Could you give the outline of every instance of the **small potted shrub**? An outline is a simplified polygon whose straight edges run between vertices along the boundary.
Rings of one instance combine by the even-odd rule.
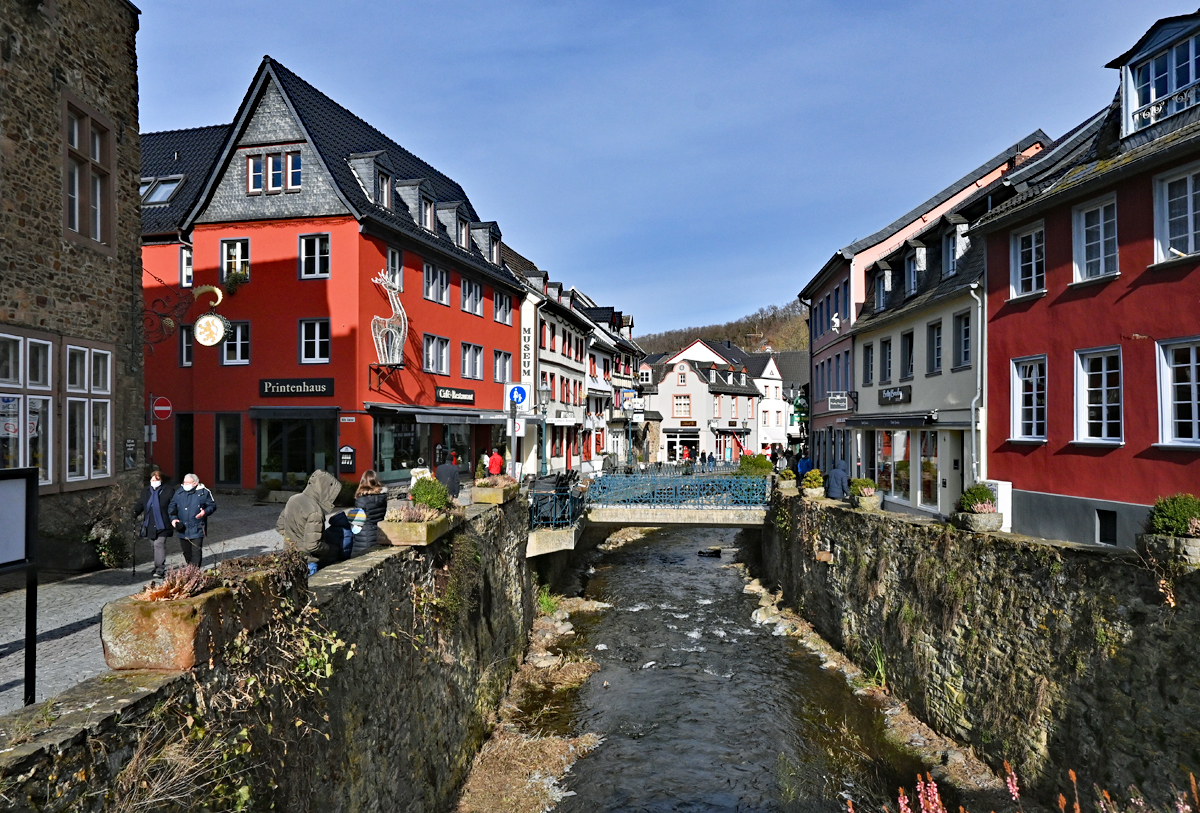
[[[505,474],[499,474],[475,479],[472,491],[472,498],[475,503],[493,504],[497,505],[505,503],[515,497],[519,489],[519,484],[517,480]]]
[[[1158,560],[1179,560],[1194,566],[1200,565],[1200,498],[1192,494],[1180,493],[1158,498],[1151,510],[1145,524],[1147,533],[1139,535],[1137,539],[1139,550]]]
[[[852,506],[860,509],[874,511],[879,509],[881,505],[882,495],[876,492],[878,487],[874,480],[867,478],[852,478],[850,482],[849,499]]]
[[[449,532],[455,525],[458,516],[452,512],[449,492],[441,482],[431,477],[423,477],[413,482],[409,496],[412,504],[389,509],[379,524],[379,529],[388,543],[394,546],[427,545]]]
[[[804,497],[810,499],[816,499],[824,497],[825,493],[823,476],[818,469],[811,469],[805,475],[801,484]]]
[[[958,502],[958,511],[950,516],[952,524],[961,529],[976,533],[995,532],[1001,529],[1003,522],[1003,515],[997,511],[995,496],[989,488],[982,483],[976,483],[962,493]]]
[[[776,486],[783,496],[796,496],[799,492],[799,483],[797,482],[795,473],[789,469],[785,469],[780,472],[776,482]]]

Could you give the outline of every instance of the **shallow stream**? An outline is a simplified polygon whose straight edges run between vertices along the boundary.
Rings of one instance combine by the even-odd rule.
[[[823,670],[820,661],[794,642],[750,621],[759,596],[743,593],[743,578],[731,567],[734,531],[678,528],[659,531],[602,557],[586,584],[585,597],[614,604],[613,609],[594,616],[572,616],[576,632],[560,650],[591,655],[602,667],[581,689],[544,708],[537,721],[541,730],[564,734],[595,732],[606,738],[599,748],[576,764],[563,785],[576,794],[561,801],[558,811],[844,811],[847,795],[861,808],[893,795],[898,784],[910,787],[921,763],[897,753],[884,742],[880,711],[854,694],[840,674]],[[725,548],[722,558],[699,557],[697,551],[713,544]]]

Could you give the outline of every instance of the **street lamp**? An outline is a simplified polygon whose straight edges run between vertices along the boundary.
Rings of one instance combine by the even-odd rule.
[[[548,409],[548,404],[552,391],[547,383],[544,380],[538,390],[539,396],[539,404],[541,413],[543,417],[542,428],[542,434],[543,438],[540,474],[544,477],[548,472],[548,426],[546,420]]]

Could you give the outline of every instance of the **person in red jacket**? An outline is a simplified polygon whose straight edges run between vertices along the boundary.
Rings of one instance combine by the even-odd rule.
[[[497,448],[493,448],[492,453],[489,459],[487,468],[489,475],[498,475],[503,473],[504,469],[504,460]]]

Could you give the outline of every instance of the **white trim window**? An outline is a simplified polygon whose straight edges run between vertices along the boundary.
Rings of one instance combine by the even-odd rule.
[[[511,295],[497,290],[493,290],[494,308],[494,321],[511,326],[513,315],[513,301]]]
[[[437,267],[430,263],[424,263],[424,298],[449,307],[450,280],[448,271],[442,268]]]
[[[285,183],[285,177],[283,155],[278,153],[267,155],[267,192],[272,193],[276,193],[283,190]]]
[[[943,278],[953,276],[957,273],[959,250],[959,243],[957,230],[952,230],[945,235],[943,239],[943,250],[942,273]]]
[[[675,395],[673,398],[673,412],[671,416],[681,418],[691,418],[691,402],[690,395]]]
[[[712,409],[714,418],[719,418],[721,414],[721,396],[718,394],[713,396],[713,405]]]
[[[874,287],[875,291],[875,311],[879,312],[886,308],[886,283],[887,281],[886,272],[881,271],[875,275],[875,283]]]
[[[492,264],[497,265],[501,265],[501,247],[500,240],[493,236],[489,236],[489,259]]]
[[[236,272],[245,274],[248,282],[250,274],[250,242],[248,238],[220,240],[221,262],[220,276],[222,283],[229,274]]]
[[[1160,423],[1160,438],[1162,443],[1200,446],[1200,337],[1194,337],[1188,340],[1159,343]]]
[[[463,218],[459,218],[457,222],[457,227],[458,231],[457,238],[457,243],[459,247],[464,249],[469,250],[470,246],[470,235],[469,222]]]
[[[1039,356],[1012,360],[1012,438],[1022,440],[1046,440],[1046,356]]]
[[[87,349],[82,347],[67,346],[66,369],[67,378],[66,387],[69,392],[88,392],[88,366]]]
[[[512,379],[512,354],[504,351],[495,350],[493,370],[494,381],[498,383],[509,383]]]
[[[640,370],[638,373],[638,377],[639,383],[644,384],[648,384],[652,383],[652,371],[644,370]]]
[[[483,309],[483,286],[479,283],[462,277],[460,285],[461,310],[482,317]]]
[[[33,390],[50,390],[52,386],[52,369],[53,345],[47,341],[32,339],[26,339],[26,388]]]
[[[1135,132],[1196,104],[1200,99],[1194,86],[1200,78],[1200,37],[1194,36],[1176,44],[1140,63],[1126,68],[1125,133]]]
[[[484,347],[464,342],[461,345],[461,377],[465,379],[483,380],[482,360]]]
[[[194,346],[193,325],[181,325],[179,329],[179,367],[189,367],[193,366],[193,352]]]
[[[233,322],[230,326],[230,330],[222,344],[221,363],[226,366],[245,365],[250,364],[250,322]]]
[[[1121,360],[1119,348],[1102,349],[1077,352],[1075,420],[1076,440],[1119,443],[1123,437]]]
[[[330,362],[330,321],[326,319],[300,320],[300,364],[324,364]]]
[[[32,390],[50,390],[53,346],[50,342],[10,335],[0,335],[0,387],[18,390],[0,392],[0,469],[34,467],[39,470],[39,483],[50,483],[52,473],[52,451],[50,429],[53,414],[51,397],[34,394]],[[111,355],[105,352],[103,358],[108,359]]]
[[[905,258],[905,296],[911,296],[916,292],[918,284],[918,266],[916,252],[908,254]]]
[[[180,286],[184,288],[192,288],[194,283],[193,266],[193,249],[189,246],[181,246],[179,255],[180,275]]]
[[[1200,166],[1192,165],[1187,170],[1155,179],[1155,211],[1156,261],[1164,261],[1200,252]]]
[[[1012,236],[1012,276],[1011,280],[1013,296],[1021,296],[1039,292],[1045,290],[1045,264],[1044,229],[1041,223],[1019,232],[1014,232]]]
[[[971,329],[971,313],[967,311],[954,315],[953,319],[954,339],[954,349],[953,364],[955,368],[962,368],[972,364]]]
[[[286,156],[287,191],[299,191],[302,187],[302,157],[300,152],[288,152]]]
[[[449,354],[450,342],[448,338],[427,334],[423,338],[424,356],[424,371],[441,375],[449,375]]]
[[[299,267],[299,275],[301,279],[325,279],[330,277],[330,238],[328,234],[300,236]]]
[[[1109,196],[1103,200],[1075,208],[1073,229],[1075,265],[1075,279],[1079,281],[1118,274],[1118,260],[1116,206],[1115,196]]]
[[[397,287],[398,291],[403,291],[403,277],[402,254],[399,249],[388,247],[386,254],[386,275],[390,282]]]
[[[265,186],[264,160],[262,155],[249,155],[247,158],[247,195],[254,195],[262,194]]]
[[[434,202],[429,198],[425,196],[421,196],[420,201],[420,225],[428,231],[436,231],[436,215]]]
[[[66,480],[71,482],[112,476],[112,413],[110,399],[87,396],[111,395],[112,355],[109,351],[72,346],[67,347],[68,387],[70,391],[83,393],[78,397],[68,397],[65,415],[66,427],[65,464]]]
[[[386,209],[390,209],[391,201],[391,180],[390,175],[377,169],[376,173],[375,202],[382,207]]]
[[[7,387],[22,387],[24,382],[22,366],[23,354],[22,340],[19,336],[0,335],[0,386]]]

